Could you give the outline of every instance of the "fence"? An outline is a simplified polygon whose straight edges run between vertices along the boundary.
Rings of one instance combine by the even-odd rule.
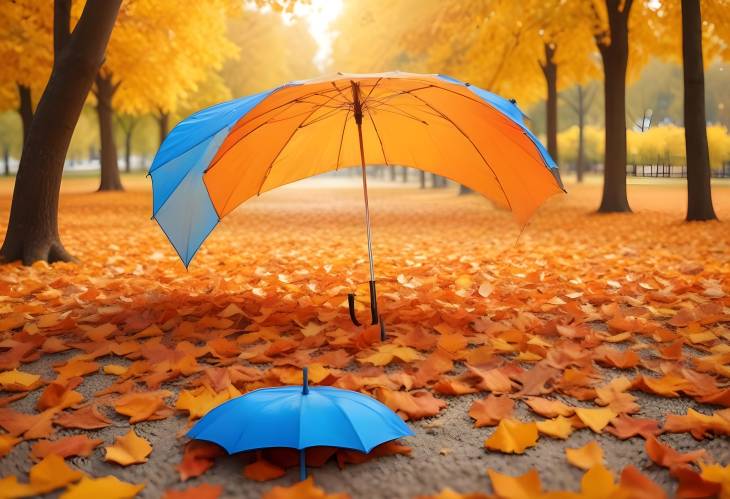
[[[627,166],[627,175],[635,177],[681,178],[687,178],[687,168],[684,157],[658,157],[656,161],[652,164],[639,164],[630,160]],[[730,161],[723,163],[722,167],[711,169],[711,175],[714,178],[730,178]]]

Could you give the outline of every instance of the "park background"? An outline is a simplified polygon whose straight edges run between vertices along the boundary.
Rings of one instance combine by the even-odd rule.
[[[730,497],[730,230],[730,166],[730,1],[654,0],[204,0],[12,1],[0,4],[0,212],[4,262],[0,272],[0,495],[30,496],[65,488],[62,497],[250,497],[359,497],[499,498],[568,497]],[[359,171],[349,170],[301,181],[250,200],[224,219],[186,269],[153,219],[148,168],[162,139],[177,122],[202,107],[324,73],[392,70],[448,74],[515,100],[559,164],[567,193],[551,197],[524,228],[505,210],[441,177],[402,167],[368,166],[376,265],[389,341],[381,345],[373,328],[354,329],[347,316],[346,292],[366,296],[367,265]],[[373,459],[328,448],[312,457],[314,481],[297,485],[290,457],[280,452],[223,456],[219,449],[189,443],[183,432],[216,404],[259,387],[299,383],[302,366],[310,365],[312,382],[362,391],[385,403],[410,424],[417,436],[379,449]],[[100,70],[93,66],[78,121],[68,119],[68,102],[50,99],[52,108],[37,105],[52,71],[64,82],[83,77],[53,52],[95,60],[74,27],[83,11],[94,28],[111,33]],[[683,58],[682,5],[693,7],[687,49]],[[21,153],[27,131],[36,130],[35,141]],[[57,137],[74,130],[67,152]],[[14,175],[23,160],[26,177]]]

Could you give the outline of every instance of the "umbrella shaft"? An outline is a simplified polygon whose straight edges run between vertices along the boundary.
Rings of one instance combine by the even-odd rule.
[[[371,224],[370,219],[368,196],[367,180],[362,133],[362,127],[361,123],[357,123],[360,152],[361,161],[362,177],[365,211],[365,218],[367,238],[368,254],[369,263],[370,281],[374,283],[375,279],[372,248]]]

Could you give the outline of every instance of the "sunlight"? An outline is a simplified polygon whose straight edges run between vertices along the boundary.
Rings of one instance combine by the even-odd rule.
[[[331,62],[333,42],[338,33],[332,30],[330,25],[336,20],[342,9],[342,0],[312,0],[310,4],[297,3],[294,14],[305,19],[308,25],[309,31],[316,43],[318,48],[314,58],[314,63],[320,71],[324,71]]]

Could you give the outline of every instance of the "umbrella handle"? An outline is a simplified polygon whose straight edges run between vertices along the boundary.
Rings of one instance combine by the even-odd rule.
[[[349,313],[352,323],[356,326],[361,326],[361,324],[358,320],[355,313],[355,293],[348,293],[348,301]]]
[[[305,449],[300,449],[299,454],[300,479],[300,481],[303,481],[307,479],[306,458]]]
[[[369,283],[370,298],[371,318],[371,325],[375,325],[379,323],[379,318],[377,302],[376,288],[376,284],[374,280],[370,280]]]

